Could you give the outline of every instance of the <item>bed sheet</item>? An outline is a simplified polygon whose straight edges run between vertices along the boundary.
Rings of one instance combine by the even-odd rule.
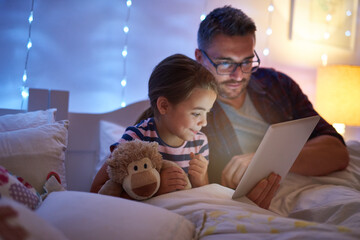
[[[298,239],[302,238],[309,239],[360,239],[360,142],[347,143],[350,156],[350,164],[346,170],[334,173],[324,177],[306,177],[290,173],[284,180],[276,196],[273,200],[269,210],[260,209],[245,197],[238,201],[231,200],[233,190],[216,184],[212,184],[198,188],[166,194],[149,199],[146,203],[162,207],[184,216],[195,224],[196,228],[195,239],[238,239],[243,236],[247,239]]]

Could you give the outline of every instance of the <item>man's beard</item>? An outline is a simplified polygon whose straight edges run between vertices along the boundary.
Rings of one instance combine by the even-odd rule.
[[[232,79],[221,83],[218,86],[218,93],[220,97],[227,99],[235,99],[242,95],[245,92],[249,82],[249,80],[245,78],[244,77],[241,81],[237,81]],[[243,85],[238,88],[229,90],[229,88],[225,86],[228,84],[236,84],[240,82]]]

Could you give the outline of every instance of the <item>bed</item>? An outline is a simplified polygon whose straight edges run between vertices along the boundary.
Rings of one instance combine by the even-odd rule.
[[[121,135],[125,127],[133,123],[139,114],[150,105],[148,101],[141,101],[112,112],[101,114],[88,114],[67,112],[69,93],[65,91],[54,91],[39,89],[30,90],[29,112],[5,109],[0,109],[0,204],[0,217],[3,207],[10,206],[18,215],[5,220],[0,218],[0,223],[10,226],[22,226],[27,232],[28,239],[219,239],[360,239],[360,141],[348,141],[347,145],[350,155],[350,164],[346,170],[333,173],[323,177],[306,177],[294,174],[288,174],[272,202],[269,211],[259,208],[246,198],[236,201],[231,199],[234,190],[215,184],[162,195],[143,201],[134,201],[91,193],[89,191],[92,179],[108,154],[108,146]],[[54,180],[52,176],[58,176],[61,184]]]

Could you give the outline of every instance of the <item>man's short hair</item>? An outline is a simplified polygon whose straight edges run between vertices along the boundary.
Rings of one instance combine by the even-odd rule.
[[[212,41],[213,38],[218,34],[222,34],[230,36],[244,36],[248,34],[254,34],[254,38],[255,36],[256,27],[253,20],[245,14],[242,10],[234,8],[230,6],[226,6],[214,9],[213,11],[209,13],[206,17],[200,24],[198,31],[197,40],[198,44],[198,48],[206,50],[208,46]]]

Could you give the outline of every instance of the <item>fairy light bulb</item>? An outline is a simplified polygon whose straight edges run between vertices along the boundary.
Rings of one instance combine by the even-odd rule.
[[[24,99],[28,98],[29,94],[28,89],[29,88],[23,87],[21,93],[21,95],[23,98]]]
[[[271,12],[275,11],[274,10],[274,5],[272,4],[271,3],[268,7],[268,11]]]
[[[322,54],[321,58],[322,62],[322,65],[325,66],[327,65],[328,58],[327,54]]]
[[[27,75],[26,70],[24,70],[23,77],[22,77],[24,84],[27,80]]]
[[[202,21],[206,18],[206,14],[202,13],[204,14],[201,14],[200,19]]]
[[[122,52],[122,56],[125,58],[126,57],[128,53],[127,50],[127,46],[124,46],[124,48]]]
[[[127,83],[127,81],[125,77],[124,77],[121,82],[122,87],[125,87]]]
[[[130,7],[132,5],[132,1],[131,0],[127,0],[126,3],[127,7]]]
[[[347,10],[346,13],[347,16],[351,16],[352,14],[353,13],[349,10]]]
[[[32,43],[31,39],[29,39],[27,44],[27,48],[30,49],[32,47]]]
[[[28,19],[29,23],[30,24],[31,24],[33,20],[33,13],[32,10]]]
[[[326,22],[327,20],[328,22],[332,20],[332,15],[331,14],[327,14],[326,18]]]
[[[124,101],[121,102],[121,107],[126,107],[126,102]]]
[[[270,52],[269,48],[265,48],[263,51],[264,56],[268,56]]]
[[[266,34],[270,36],[272,34],[272,30],[269,26],[266,31]]]
[[[129,31],[129,27],[127,26],[126,25],[123,29],[124,33],[128,33]]]
[[[326,40],[330,38],[330,33],[329,32],[325,32],[323,36],[325,38],[323,39],[327,39]]]
[[[350,37],[351,36],[351,32],[352,31],[348,30],[345,32],[345,36]]]

